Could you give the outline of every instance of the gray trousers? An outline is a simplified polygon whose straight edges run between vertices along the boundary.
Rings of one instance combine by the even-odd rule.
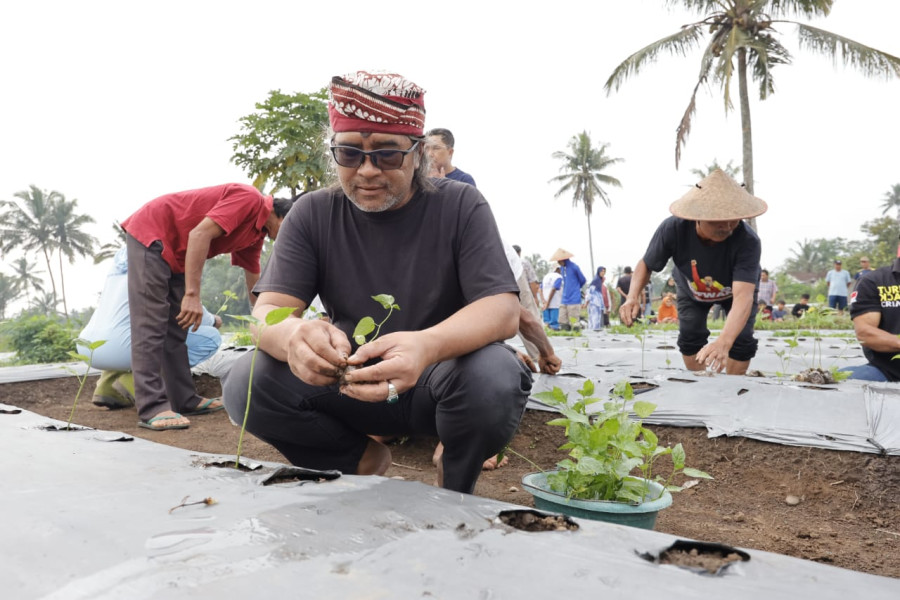
[[[196,393],[189,364],[186,340],[187,330],[181,328],[176,321],[185,291],[184,274],[172,274],[169,264],[162,259],[162,242],[156,241],[147,248],[129,234],[127,240],[128,266],[128,292],[131,329],[131,359],[135,390],[135,401],[139,417],[144,422],[166,410],[178,412],[189,411],[197,407],[202,400]]]
[[[531,389],[531,374],[507,345],[495,343],[463,356],[430,366],[423,373],[415,387],[401,394],[397,403],[359,401],[339,393],[337,386],[311,386],[297,378],[286,364],[261,351],[256,355],[247,430],[276,448],[294,465],[316,469],[336,469],[349,474],[355,473],[369,440],[368,435],[399,435],[420,434],[438,436],[444,445],[443,464],[445,488],[466,493],[472,492],[485,460],[499,452],[515,434]],[[233,421],[242,424],[245,412],[252,353],[248,353],[233,364],[223,383],[225,407]]]

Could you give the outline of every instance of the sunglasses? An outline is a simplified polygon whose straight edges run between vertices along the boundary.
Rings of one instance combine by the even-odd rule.
[[[407,155],[418,147],[419,141],[416,141],[408,150],[385,149],[366,151],[351,146],[331,145],[330,149],[337,164],[344,167],[359,168],[368,156],[375,168],[382,170],[393,170],[401,168]]]

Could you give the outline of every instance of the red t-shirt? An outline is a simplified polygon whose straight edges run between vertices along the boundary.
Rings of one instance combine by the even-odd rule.
[[[162,257],[169,265],[174,273],[183,273],[189,233],[207,216],[223,229],[224,235],[211,240],[207,258],[230,252],[233,264],[253,273],[259,273],[261,249],[266,235],[263,228],[273,208],[272,196],[265,196],[251,185],[233,183],[163,195],[147,203],[123,222],[122,227],[139,242],[148,247],[157,239],[163,243]]]

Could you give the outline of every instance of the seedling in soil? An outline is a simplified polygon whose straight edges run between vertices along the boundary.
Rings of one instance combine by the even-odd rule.
[[[253,340],[254,349],[252,354],[247,393],[245,412],[240,433],[235,464],[236,469],[240,469],[240,460],[242,449],[242,444],[246,429],[250,406],[252,390],[253,374],[259,347],[259,340],[262,332],[265,327],[275,325],[283,321],[296,311],[298,307],[282,307],[272,310],[266,314],[264,322],[260,322],[252,316],[244,315],[230,315],[237,319],[256,324],[258,328],[257,333]]]
[[[94,351],[101,346],[106,343],[106,340],[100,340],[92,342],[79,338],[73,341],[77,345],[85,346],[89,352],[88,356],[83,355],[74,351],[67,352],[73,358],[85,362],[87,367],[83,375],[79,376],[77,372],[69,367],[64,368],[74,374],[79,382],[79,387],[75,397],[66,427],[66,431],[72,429],[71,425],[79,398],[84,386],[89,372],[92,366],[92,360]]]

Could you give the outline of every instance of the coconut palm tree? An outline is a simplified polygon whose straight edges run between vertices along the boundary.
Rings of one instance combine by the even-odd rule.
[[[646,64],[652,63],[662,51],[685,57],[692,48],[700,47],[701,39],[708,34],[709,42],[702,53],[699,77],[676,133],[675,164],[678,169],[682,148],[691,129],[691,121],[695,112],[697,90],[708,80],[723,87],[726,113],[732,108],[730,91],[735,68],[737,72],[741,116],[743,172],[746,188],[752,195],[754,178],[748,75],[759,85],[759,96],[762,101],[774,92],[773,70],[778,65],[791,63],[791,55],[778,39],[776,27],[782,24],[796,25],[800,48],[843,60],[844,64],[854,66],[866,76],[883,76],[887,78],[900,76],[900,58],[891,55],[830,32],[785,18],[798,15],[808,18],[829,15],[834,0],[665,0],[668,5],[683,7],[704,17],[699,21],[682,26],[680,31],[656,41],[631,55],[614,70],[605,84],[607,94],[617,91],[628,77],[639,73]],[[750,219],[751,225],[755,227],[755,219]]]
[[[38,250],[43,254],[50,278],[53,298],[58,297],[51,267],[50,258],[55,246],[51,221],[53,206],[62,195],[55,191],[47,192],[32,184],[29,190],[17,192],[13,195],[22,202],[0,201],[0,250],[6,253],[18,247],[27,253]]]
[[[900,184],[894,184],[890,190],[884,195],[882,206],[883,210],[882,214],[886,215],[893,210],[897,210],[897,217],[900,222]]]
[[[716,170],[721,170],[733,179],[737,179],[739,177],[742,167],[733,165],[733,160],[728,161],[727,165],[723,166],[718,163],[717,159],[713,159],[713,162],[703,168],[697,168],[691,169],[691,174],[695,175],[698,179],[703,179],[711,174]]]
[[[7,275],[7,274],[0,272],[0,320],[5,319],[6,308],[21,295],[21,288],[16,278]]]
[[[52,207],[50,216],[52,229],[52,240],[58,255],[61,286],[60,287],[62,298],[64,316],[68,319],[67,301],[65,291],[63,264],[64,255],[70,264],[74,263],[77,256],[83,257],[92,255],[97,242],[95,237],[83,231],[82,227],[89,223],[95,223],[94,219],[88,215],[76,213],[78,199],[68,201],[61,193]]]
[[[571,138],[568,144],[568,152],[557,151],[551,156],[562,161],[560,169],[561,174],[551,179],[550,183],[557,182],[563,184],[553,197],[558,198],[564,194],[572,193],[573,206],[583,205],[587,219],[591,272],[595,273],[592,243],[591,220],[595,200],[600,199],[608,208],[611,204],[603,185],[621,187],[621,181],[603,173],[610,166],[623,161],[625,159],[609,157],[606,153],[609,143],[603,143],[594,148],[588,132],[584,131]]]
[[[95,265],[113,257],[120,249],[126,245],[126,233],[118,221],[114,221],[112,228],[115,233],[115,241],[103,244],[93,258]]]
[[[31,291],[43,293],[43,280],[38,275],[44,271],[35,270],[36,264],[31,262],[25,257],[21,257],[12,263],[14,271],[13,276],[18,283],[20,288],[26,295],[26,300],[30,300],[31,295]]]

